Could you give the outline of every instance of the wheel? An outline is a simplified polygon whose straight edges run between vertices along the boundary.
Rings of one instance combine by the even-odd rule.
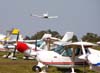
[[[35,66],[32,67],[32,70],[36,72],[36,71],[41,72],[41,68],[40,67],[35,65]]]

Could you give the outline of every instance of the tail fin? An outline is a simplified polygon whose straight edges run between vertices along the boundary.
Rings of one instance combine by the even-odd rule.
[[[10,41],[16,41],[17,35],[12,35],[11,34],[9,42]],[[23,41],[23,39],[22,35],[19,35],[19,37],[18,41]]]
[[[74,32],[66,32],[64,36],[61,41],[65,41],[65,42],[70,40],[70,38],[71,40],[74,34]]]

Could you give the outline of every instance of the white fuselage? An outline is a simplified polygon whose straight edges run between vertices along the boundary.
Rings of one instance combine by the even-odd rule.
[[[73,66],[73,64],[72,57],[64,56],[63,56],[53,51],[39,51],[37,54],[37,60],[42,63],[46,65],[54,66],[59,67],[64,67],[69,68]],[[75,65],[83,65],[84,61],[79,59],[77,58],[79,57],[75,57]]]

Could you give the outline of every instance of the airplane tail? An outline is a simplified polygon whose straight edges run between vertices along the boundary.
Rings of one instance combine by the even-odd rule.
[[[11,34],[10,39],[9,41],[14,42],[12,41],[16,41],[17,35],[12,35]],[[23,41],[23,39],[22,35],[19,35],[19,37],[18,41]]]
[[[64,36],[61,40],[54,42],[54,44],[61,45],[65,45],[69,42],[71,42],[71,40],[74,34],[73,32],[66,32]]]
[[[23,41],[23,38],[21,34],[20,35],[20,30],[16,28],[14,28],[7,34],[9,35],[9,39],[8,42],[16,42],[17,35],[19,35],[18,41]]]
[[[74,32],[66,32],[64,36],[61,41],[67,42],[71,40],[74,34]]]

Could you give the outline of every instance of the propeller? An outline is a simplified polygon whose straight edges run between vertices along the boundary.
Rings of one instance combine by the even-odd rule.
[[[16,40],[16,44],[13,52],[13,58],[11,58],[15,60],[16,58],[16,54],[15,56],[16,52],[16,46],[18,42],[19,36],[19,32],[18,32]]]

